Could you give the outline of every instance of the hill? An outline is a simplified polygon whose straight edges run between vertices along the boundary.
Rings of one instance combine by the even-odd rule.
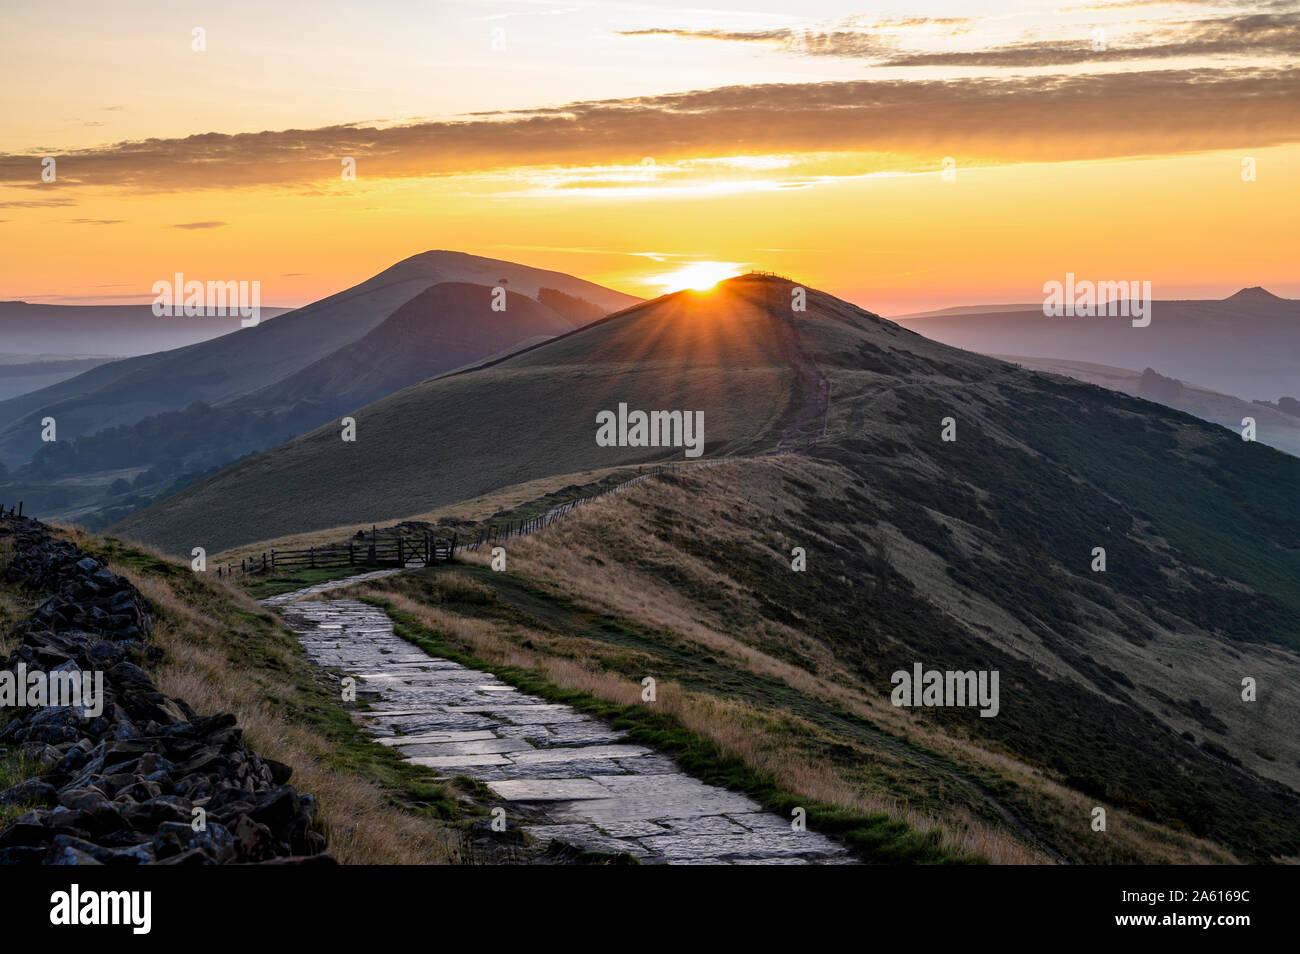
[[[240,317],[215,316],[198,319],[182,319],[154,316],[151,305],[70,305],[36,304],[20,301],[2,301],[0,305],[0,327],[5,331],[0,347],[6,353],[46,357],[131,356],[165,351],[216,338],[240,329]],[[292,310],[280,307],[264,307],[261,313],[264,321]]]
[[[897,318],[905,327],[938,341],[971,351],[1083,362],[1126,368],[1153,367],[1168,375],[1247,400],[1294,396],[1300,376],[1300,301],[1279,298],[1261,288],[1244,289],[1223,300],[1153,301],[1149,326],[1134,328],[1128,318],[1048,318],[1039,307],[1015,306]]]
[[[360,284],[274,319],[201,343],[104,365],[62,383],[0,404],[0,459],[11,465],[27,460],[41,445],[39,420],[54,415],[62,440],[93,433],[108,427],[133,424],[148,416],[182,409],[197,400],[216,405],[251,393],[291,375],[369,333],[405,303],[438,282],[456,281],[495,285],[504,279],[511,291],[533,298],[548,286],[613,311],[635,302],[634,298],[561,273],[450,251],[433,251],[410,257]]]
[[[493,309],[493,289],[481,284],[446,282],[433,285],[400,307],[371,332],[283,380],[233,403],[231,408],[278,409],[310,406],[319,410],[320,420],[353,410],[430,377],[495,354],[571,331],[577,326],[543,304],[514,291],[506,291],[499,311]]]
[[[17,416],[0,431],[0,464],[9,459],[10,480],[0,471],[0,498],[25,500],[44,515],[98,529],[186,486],[245,455],[272,447],[344,413],[433,375],[571,330],[586,316],[623,307],[638,300],[563,274],[452,252],[430,252],[407,260],[353,289],[258,326],[188,348],[104,365],[54,386],[0,404],[0,412]],[[41,421],[48,416],[56,419],[59,441],[43,444]]]
[[[707,454],[758,452],[821,429],[819,384],[809,358],[801,354],[793,323],[773,316],[769,306],[770,287],[762,281],[732,280],[710,295],[685,291],[625,310],[584,328],[485,366],[427,381],[356,411],[357,442],[345,444],[333,423],[234,467],[169,501],[125,520],[115,530],[186,552],[198,533],[213,551],[256,538],[348,522],[387,519],[546,475],[684,456],[684,449],[597,446],[595,414],[626,404],[630,409],[703,411]],[[816,340],[827,347],[860,333],[852,322],[867,321],[883,335],[905,335],[901,329],[824,295],[799,322],[817,330]],[[234,517],[246,504],[241,490],[224,506],[219,498],[251,479],[263,489],[254,526]],[[923,349],[940,347],[911,335]]]
[[[1128,369],[1077,361],[1009,355],[993,355],[999,359],[1020,364],[1031,369],[1062,375],[1163,404],[1240,433],[1242,418],[1253,417],[1257,425],[1257,440],[1295,456],[1300,456],[1300,415],[1286,413],[1274,407],[1247,401],[1184,381],[1173,381],[1176,386],[1163,388],[1151,386],[1151,375]],[[1300,391],[1300,381],[1295,388]]]
[[[405,517],[529,479],[684,455],[681,448],[599,446],[596,414],[625,402],[630,408],[704,410],[706,455],[734,457],[723,466],[658,478],[529,540],[508,542],[513,576],[483,569],[476,581],[493,592],[456,604],[489,643],[515,628],[543,672],[582,661],[584,686],[652,671],[698,695],[696,724],[725,719],[707,730],[795,788],[816,776],[821,793],[887,793],[931,814],[969,813],[1066,859],[1099,862],[1207,858],[1217,849],[1243,860],[1285,859],[1300,854],[1300,749],[1290,728],[1300,714],[1300,515],[1300,460],[1159,404],[941,345],[820,292],[807,290],[807,310],[791,312],[792,284],[748,275],[705,293],[682,292],[640,305],[506,359],[423,383],[358,411],[358,443],[346,445],[332,426],[242,463],[115,527],[179,551],[203,544],[210,552],[264,535]],[[889,707],[894,673],[924,670],[999,672],[1002,695],[991,719],[968,707]],[[403,599],[430,606],[437,628],[452,627],[434,571],[382,584]],[[1088,828],[1092,806],[1106,806],[1122,836],[1100,839]],[[1242,700],[1244,678],[1260,689],[1256,702]],[[804,549],[807,569],[791,568],[795,547]]]
[[[640,699],[642,676],[653,674],[660,694],[654,710],[707,737],[802,805],[830,801],[844,818],[873,812],[936,836],[938,844],[1014,864],[1025,858],[1094,864],[1258,861],[1293,857],[1300,835],[1296,817],[1300,746],[1290,728],[1300,706],[1297,653],[1206,622],[1183,584],[1166,587],[1159,578],[1198,573],[1192,560],[1138,529],[1106,573],[1094,573],[1056,533],[1025,536],[1013,524],[1027,510],[1088,541],[1077,521],[1099,499],[1097,490],[1078,487],[1080,513],[1044,509],[1051,487],[1023,499],[1010,496],[984,460],[953,472],[980,497],[969,511],[911,470],[916,459],[895,449],[855,458],[842,448],[820,445],[806,454],[743,459],[662,476],[580,509],[533,537],[506,540],[508,570],[492,572],[486,551],[465,555],[463,564],[387,577],[368,587],[409,627],[421,625],[440,643],[512,667],[525,667],[566,691],[593,693],[615,704]],[[918,664],[941,671],[994,670],[1000,675],[999,712],[985,719],[972,708],[891,706],[892,674]],[[1249,672],[1271,687],[1259,705],[1243,704],[1236,674]],[[1098,805],[1108,812],[1104,835],[1089,826]],[[792,548],[806,550],[806,570],[792,570]],[[897,490],[899,484],[919,484],[916,503]],[[929,440],[927,424],[912,432],[917,445]]]

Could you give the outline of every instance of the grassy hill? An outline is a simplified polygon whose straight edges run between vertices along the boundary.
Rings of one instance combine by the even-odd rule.
[[[1300,301],[1279,298],[1261,288],[1246,288],[1222,300],[1153,300],[1148,327],[1133,327],[1129,318],[1044,317],[1041,307],[991,306],[899,317],[899,322],[910,329],[947,344],[979,352],[1076,361],[1117,367],[1154,368],[1162,373],[1247,400],[1274,400],[1294,393],[1300,380]]]
[[[1066,376],[1169,406],[1240,433],[1242,418],[1253,417],[1257,423],[1257,440],[1295,456],[1300,456],[1300,417],[1254,402],[1247,401],[1187,382],[1176,382],[1181,386],[1158,390],[1145,386],[1143,373],[1137,371],[1086,362],[1047,358],[1033,358],[1016,355],[993,355],[1001,359],[1020,364],[1031,369]]]
[[[531,689],[567,701],[599,699],[645,742],[667,747],[711,781],[743,788],[775,807],[818,804],[820,821],[852,838],[873,832],[884,858],[900,848],[885,832],[922,834],[937,849],[1001,862],[1208,863],[1293,858],[1300,833],[1295,818],[1300,757],[1291,727],[1300,709],[1296,652],[1263,642],[1241,642],[1199,624],[1178,593],[1147,593],[1138,601],[1091,579],[1091,571],[1055,562],[1051,546],[1032,544],[998,561],[999,570],[1022,561],[1053,577],[1054,592],[1027,594],[1026,606],[960,577],[960,559],[937,551],[914,513],[890,490],[891,468],[828,460],[815,453],[747,459],[658,478],[588,506],[533,537],[507,541],[508,571],[492,573],[483,554],[466,554],[464,565],[409,572],[367,586],[408,632],[422,633],[437,651],[468,655],[509,669]],[[890,674],[917,661],[938,668],[996,668],[1002,676],[1001,711],[990,720],[963,709],[898,709],[889,704]],[[926,508],[931,518],[946,521],[973,557],[1004,551],[1008,543],[992,525],[953,520]],[[1268,691],[1257,708],[1238,700],[1235,672],[1254,672]],[[497,498],[448,508],[447,514],[484,518],[503,502]],[[677,731],[708,740],[726,757],[706,756],[690,741],[673,742]],[[641,680],[649,674],[659,685],[656,705],[638,704]],[[1093,832],[1089,823],[1094,806],[1108,809],[1107,833]],[[807,549],[807,571],[790,570],[793,546]],[[1087,622],[1080,632],[1057,620],[1074,615]],[[866,493],[880,504],[868,512],[860,504]]]
[[[772,317],[763,283],[736,281],[707,296],[684,291],[629,310],[482,368],[427,381],[356,411],[357,441],[344,443],[334,423],[242,463],[120,523],[116,530],[185,553],[201,537],[213,551],[264,537],[358,521],[385,520],[553,474],[685,456],[681,449],[596,446],[596,413],[626,403],[630,408],[703,410],[708,455],[754,452],[778,445],[786,428],[817,433],[822,420],[804,421],[806,360],[790,360],[797,343],[793,323]],[[906,334],[861,311],[852,319],[810,314],[797,320],[811,329],[823,317],[844,325],[829,335],[856,335],[848,320],[874,323],[882,334]]]
[[[960,841],[968,818],[1000,858],[1002,835],[1035,852],[1086,862],[1293,858],[1300,854],[1300,692],[1300,513],[1300,460],[1169,407],[938,344],[814,290],[803,313],[788,310],[795,288],[784,280],[746,276],[710,292],[668,295],[496,363],[426,382],[358,412],[359,443],[347,446],[332,429],[314,433],[211,479],[120,528],[174,546],[239,544],[263,535],[406,517],[486,494],[483,507],[497,507],[524,480],[552,489],[573,474],[682,452],[595,445],[595,411],[614,406],[705,409],[707,455],[735,457],[725,465],[657,479],[587,509],[532,539],[509,542],[510,571],[466,570],[493,595],[446,606],[436,569],[374,584],[399,609],[478,653],[518,659],[564,684],[604,687],[615,696],[655,672],[694,698],[679,713],[789,790],[858,810],[883,798],[901,818],[917,812]],[[965,707],[900,710],[888,705],[892,672],[918,664],[938,670],[998,670],[1002,708],[993,719]],[[1092,806],[1112,812],[1112,839],[1089,828]],[[792,548],[806,549],[808,570],[791,570]],[[1256,702],[1241,699],[1245,678],[1258,684]]]
[[[130,425],[150,415],[183,409],[197,400],[215,404],[254,392],[300,370],[369,333],[405,303],[440,281],[456,281],[495,285],[505,278],[511,291],[534,298],[546,286],[579,297],[612,311],[635,302],[634,298],[561,273],[451,251],[436,251],[410,257],[360,284],[272,320],[210,340],[172,350],[114,362],[54,386],[0,404],[0,458],[10,465],[27,460],[41,445],[39,419],[48,415],[57,418],[60,438],[64,440],[117,425]]]
[[[576,325],[542,304],[513,290],[504,292],[503,310],[493,310],[493,288],[482,284],[443,282],[428,288],[397,309],[372,331],[307,367],[232,404],[232,409],[276,410],[309,407],[319,410],[319,420],[351,411],[440,373],[510,349],[575,330]]]
[[[364,284],[270,322],[193,347],[105,365],[50,388],[0,404],[0,423],[7,412],[18,418],[0,429],[0,455],[26,461],[0,473],[0,499],[25,500],[42,515],[100,529],[251,453],[265,450],[349,411],[436,374],[572,330],[584,316],[616,310],[637,299],[558,273],[452,252],[432,252],[404,261]],[[55,417],[59,441],[42,443],[40,420]],[[496,310],[490,286],[505,292],[505,311]]]

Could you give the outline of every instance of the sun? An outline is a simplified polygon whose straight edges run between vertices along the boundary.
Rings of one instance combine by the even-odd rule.
[[[677,270],[657,277],[653,282],[670,292],[685,288],[697,291],[706,291],[711,289],[721,281],[737,274],[744,268],[739,263],[708,261],[698,261],[686,264]]]

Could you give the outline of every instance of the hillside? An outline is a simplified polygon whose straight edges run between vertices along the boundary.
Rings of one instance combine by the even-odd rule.
[[[971,351],[1083,362],[1125,368],[1152,367],[1167,375],[1249,401],[1294,396],[1300,381],[1300,301],[1280,298],[1260,288],[1249,288],[1221,300],[1153,301],[1149,326],[1133,328],[1129,318],[1047,318],[1039,306],[1002,306],[1002,310],[972,308],[895,319],[906,327],[935,340]]]
[[[651,670],[708,694],[727,689],[810,744],[789,752],[773,738],[746,742],[756,766],[770,759],[806,782],[811,751],[825,791],[886,793],[931,816],[967,811],[1068,859],[1097,862],[1206,857],[1206,842],[1245,860],[1300,854],[1300,749],[1290,728],[1300,716],[1300,556],[1299,461],[1171,408],[938,344],[822,293],[808,291],[807,312],[789,313],[790,283],[746,276],[706,293],[671,294],[494,364],[425,382],[358,412],[358,444],[345,445],[329,427],[243,463],[114,528],[179,550],[201,544],[213,550],[266,535],[404,517],[526,480],[647,459],[683,459],[681,449],[599,447],[594,439],[596,412],[615,406],[704,409],[707,457],[736,456],[728,465],[658,479],[527,541],[510,541],[512,575],[480,574],[497,596],[457,610],[526,629],[531,653],[565,635],[584,641],[558,654],[622,677]],[[887,706],[892,673],[921,664],[929,670],[998,670],[1003,688],[996,718],[966,708],[899,711]],[[417,576],[390,579],[380,587],[421,605],[437,598]],[[1092,838],[1087,815],[1098,803],[1115,812],[1123,838]],[[1259,702],[1241,701],[1242,678],[1258,680]],[[807,571],[791,571],[792,548],[806,549]],[[1095,569],[1096,547],[1105,548],[1105,571]]]
[[[41,445],[39,419],[55,415],[61,440],[91,434],[110,426],[131,425],[148,416],[183,409],[196,400],[216,404],[246,395],[285,378],[371,332],[403,304],[438,282],[455,281],[494,285],[505,279],[511,291],[534,298],[546,286],[593,302],[610,312],[633,303],[636,299],[560,273],[449,251],[434,251],[410,257],[358,285],[276,318],[206,342],[107,364],[49,388],[0,403],[0,459],[11,465],[27,460]]]
[[[7,427],[0,426],[0,465],[8,458],[9,480],[0,470],[0,497],[25,500],[43,515],[99,529],[183,488],[246,455],[268,449],[340,415],[441,372],[502,354],[573,329],[586,317],[623,307],[637,300],[567,275],[454,252],[432,252],[410,258],[355,288],[253,328],[188,348],[104,365],[43,390],[0,403],[0,414],[18,415]],[[41,422],[46,416],[56,419],[59,441],[43,444]]]
[[[319,420],[356,409],[434,375],[519,346],[572,331],[577,326],[541,303],[514,291],[506,291],[503,311],[492,310],[493,289],[486,285],[455,282],[435,284],[401,306],[372,331],[291,376],[234,403],[231,407],[275,410],[306,405],[319,410]]]
[[[240,317],[215,316],[198,319],[180,319],[154,316],[150,304],[116,305],[72,305],[38,304],[21,301],[0,301],[0,328],[4,328],[4,339],[0,346],[7,353],[47,357],[61,356],[72,357],[101,355],[128,356],[147,354],[178,348],[219,337],[241,328]],[[291,310],[283,307],[263,307],[262,319],[274,318]]]
[[[1144,383],[1144,374],[1133,370],[1083,362],[1046,358],[1033,358],[1020,355],[992,355],[998,358],[1035,370],[1061,375],[1160,403],[1240,433],[1242,418],[1253,417],[1257,425],[1256,440],[1295,456],[1300,456],[1300,416],[1217,392],[1190,382],[1177,382],[1177,387],[1153,388]],[[1300,391],[1300,381],[1295,388]]]
[[[357,411],[357,442],[344,443],[334,423],[247,461],[117,525],[113,530],[186,552],[197,533],[213,551],[258,538],[350,522],[388,519],[547,475],[684,456],[684,449],[597,446],[595,415],[625,402],[629,408],[703,411],[706,424],[705,448],[708,455],[759,451],[821,431],[821,400],[811,358],[799,353],[795,323],[808,329],[807,341],[830,348],[862,334],[854,322],[864,322],[882,336],[905,335],[903,330],[824,295],[793,323],[772,316],[764,282],[734,280],[708,295],[680,292],[628,310],[485,367],[427,381]],[[256,507],[256,520],[233,519],[248,506]],[[251,481],[260,488],[257,503],[245,498]],[[924,349],[940,347],[910,335]]]
[[[1051,482],[1013,497],[993,454],[980,454],[947,486],[917,480],[913,455],[820,445],[807,455],[782,455],[671,474],[591,505],[533,537],[507,541],[509,571],[490,572],[484,554],[467,556],[469,570],[418,571],[374,582],[371,589],[452,640],[529,666],[561,684],[632,697],[643,673],[655,675],[665,707],[801,797],[829,799],[846,811],[881,810],[910,823],[936,821],[945,843],[961,842],[1005,861],[1015,841],[1024,850],[1075,863],[1259,860],[1293,857],[1300,844],[1300,746],[1291,729],[1300,710],[1297,652],[1255,639],[1251,624],[1233,620],[1234,595],[1215,619],[1179,576],[1215,590],[1196,560],[1135,524],[1106,542],[1125,559],[1096,575],[1076,553],[1094,534],[1079,524],[1095,505],[1124,506],[1085,484],[1066,494],[1056,512]],[[993,669],[1001,673],[1000,708],[992,719],[962,708],[897,708],[889,704],[892,673],[919,663],[933,669]],[[1269,688],[1256,707],[1241,703],[1238,673],[1252,673]],[[1090,830],[1091,810],[1100,804],[1109,814],[1105,835]],[[793,573],[789,553],[805,547],[808,569]],[[919,483],[923,506],[897,490],[900,483]],[[1036,512],[1039,534],[1025,535],[1019,519]],[[929,429],[901,426],[919,449]],[[1056,466],[1045,459],[1026,476],[1043,476]]]

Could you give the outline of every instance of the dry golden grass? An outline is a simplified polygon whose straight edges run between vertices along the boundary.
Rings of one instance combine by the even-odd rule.
[[[32,610],[34,601],[25,601],[14,588],[0,585],[0,656],[6,656],[16,648],[17,641],[9,635],[10,628]],[[7,537],[0,537],[0,567],[7,566],[12,552],[12,540]]]
[[[942,848],[983,857],[1000,864],[1043,864],[1051,859],[959,810],[935,817],[911,809],[895,798],[854,787],[837,775],[833,767],[805,754],[791,739],[788,714],[778,718],[745,703],[687,689],[673,681],[658,683],[656,709],[669,715],[691,731],[716,743],[724,754],[736,756],[759,771],[770,772],[778,787],[795,795],[867,813],[883,813],[921,832],[937,831]],[[598,660],[573,647],[579,640],[559,638],[525,627],[503,627],[422,603],[402,594],[384,590],[383,597],[423,625],[443,633],[486,662],[536,671],[558,688],[583,692],[618,705],[638,705],[643,690],[638,682],[601,669]],[[802,720],[795,720],[811,733],[816,729]],[[557,654],[577,651],[577,658]],[[537,649],[523,648],[526,639]]]
[[[227,633],[214,621],[177,596],[165,582],[139,577],[132,581],[162,612],[152,640],[166,652],[154,676],[161,692],[183,698],[199,713],[233,712],[249,746],[259,753],[294,767],[293,785],[314,795],[320,804],[320,818],[330,851],[344,864],[446,864],[460,860],[456,832],[400,809],[379,786],[331,764],[332,743],[310,727],[289,722],[270,700],[288,701],[294,687],[250,670],[232,667]],[[257,604],[232,587],[220,586],[231,606],[253,613],[264,612]],[[131,577],[131,567],[113,566],[113,571]],[[284,650],[282,664],[293,665],[291,650]],[[250,632],[242,638],[259,638]]]
[[[874,723],[888,732],[975,771],[991,771],[1032,792],[1047,816],[1079,819],[1079,838],[1093,835],[1087,824],[1094,802],[1032,766],[961,736],[955,736],[868,690],[842,668],[827,647],[792,628],[768,622],[766,639],[797,650],[800,666],[772,655],[741,621],[756,614],[755,600],[710,564],[656,537],[654,524],[666,514],[689,514],[696,525],[708,522],[710,533],[731,534],[737,545],[753,546],[747,528],[762,526],[764,515],[786,507],[784,480],[792,475],[828,494],[836,489],[834,468],[802,458],[774,457],[693,471],[691,488],[664,481],[646,481],[630,491],[638,504],[621,495],[603,498],[536,535],[507,541],[508,570],[554,594],[695,645],[735,669],[782,682],[810,698],[832,704]],[[940,816],[925,814],[893,794],[869,791],[790,743],[779,725],[766,726],[760,714],[744,707],[720,708],[716,698],[679,690],[659,695],[683,724],[754,766],[771,772],[785,790],[862,811],[882,811],[922,831],[938,829],[942,845],[976,853],[1000,864],[1051,860],[1005,831],[992,828],[959,809]],[[540,671],[558,686],[584,690],[612,702],[637,702],[638,685],[601,671],[601,648],[585,640],[557,638],[532,631],[509,632],[401,597],[400,607],[430,626],[460,638],[480,657]],[[1235,856],[1214,843],[1109,808],[1108,831],[1117,856],[1139,857],[1154,863],[1233,863]],[[746,613],[718,612],[689,598],[684,587],[669,586],[641,567],[669,564]],[[987,605],[964,607],[967,613],[1005,623],[1005,614]],[[463,561],[485,566],[490,558],[486,551],[465,554]],[[819,540],[789,541],[813,553]],[[526,637],[537,650],[524,652],[519,645]],[[599,573],[594,571],[594,553],[600,553]]]
[[[128,562],[109,561],[110,570],[129,579],[155,606],[154,644],[164,650],[164,658],[153,670],[154,681],[163,693],[183,699],[200,714],[233,713],[248,745],[259,754],[293,766],[292,785],[316,798],[329,851],[343,864],[443,864],[464,862],[458,830],[403,808],[381,787],[355,773],[338,767],[334,743],[309,723],[292,719],[285,714],[304,707],[294,676],[310,679],[310,667],[292,635],[273,615],[241,591],[224,582],[196,579],[185,571],[184,588],[167,577],[151,574]],[[98,541],[78,529],[64,530],[79,545],[94,549]],[[148,555],[166,560],[156,549]],[[249,641],[256,641],[256,651],[248,650]],[[249,617],[259,617],[260,629]]]
[[[602,480],[611,474],[629,471],[626,467],[614,467],[549,477],[518,484],[433,510],[382,521],[388,526],[403,520],[435,524],[442,519],[463,520],[479,520],[498,512],[515,508],[571,485],[584,485]],[[272,549],[298,549],[331,544],[346,541],[360,531],[370,532],[372,522],[351,524],[263,540],[237,547],[210,557],[212,563],[236,563],[241,559],[260,558],[261,554]]]

